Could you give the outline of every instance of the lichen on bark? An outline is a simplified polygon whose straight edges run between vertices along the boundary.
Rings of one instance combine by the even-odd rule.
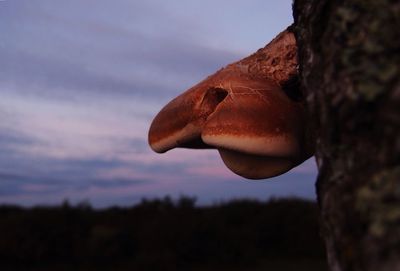
[[[317,135],[316,157],[319,169],[317,191],[321,214],[322,234],[326,240],[328,256],[332,270],[400,270],[400,74],[400,2],[385,0],[354,0],[342,1],[296,0],[294,4],[295,31],[298,47],[301,86],[306,98],[308,111]]]

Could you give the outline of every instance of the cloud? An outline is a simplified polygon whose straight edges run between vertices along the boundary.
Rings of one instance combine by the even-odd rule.
[[[143,32],[143,27],[149,28],[149,18],[142,14],[144,8],[151,14],[161,13],[155,8],[144,4],[130,6],[131,15],[120,21],[121,14],[126,14],[127,3],[123,1],[120,5],[111,4],[107,0],[91,6],[73,1],[64,8],[55,7],[53,2],[40,0],[38,5],[27,1],[21,7],[22,11],[13,14],[15,18],[6,15],[0,22],[9,19],[2,25],[9,25],[1,31],[8,34],[0,52],[2,63],[0,77],[3,86],[14,86],[8,89],[16,93],[64,99],[69,98],[77,99],[86,95],[104,95],[108,97],[126,96],[131,97],[146,97],[155,99],[165,96],[171,97],[209,73],[234,60],[238,59],[239,55],[231,51],[211,48],[201,44],[194,38],[181,38],[187,36],[179,26],[180,32],[166,37],[160,34],[152,35],[151,31]],[[102,14],[105,8],[115,11],[110,15],[119,16],[105,18]],[[85,7],[91,9],[90,16],[81,12]],[[182,23],[172,19],[169,24]],[[15,11],[14,3],[8,8]],[[128,27],[132,25],[144,25],[142,27]]]
[[[19,146],[25,146],[33,144],[34,140],[30,137],[21,135],[8,130],[0,130],[0,145],[3,152],[7,150],[9,150],[8,151],[12,149],[12,147]]]
[[[228,9],[225,3],[208,0],[196,2],[150,0],[146,1],[72,0],[64,1],[40,0],[0,1],[0,31],[4,37],[0,41],[0,156],[0,202],[16,202],[25,204],[46,203],[59,203],[65,198],[76,200],[87,198],[99,206],[116,202],[128,202],[144,196],[195,194],[208,199],[247,193],[258,196],[272,193],[283,194],[296,188],[301,192],[306,185],[299,182],[291,186],[286,183],[282,187],[260,183],[250,186],[225,168],[216,151],[201,151],[175,150],[162,155],[153,154],[147,144],[147,133],[151,120],[166,102],[223,66],[244,56],[263,46],[267,40],[286,26],[290,20],[290,1],[274,6],[261,0],[256,0],[252,5],[239,1],[230,1]],[[312,165],[307,164],[295,170],[291,178],[306,179],[314,174]],[[283,13],[289,19],[279,20]]]
[[[169,48],[157,49],[139,57],[136,52],[127,52],[119,58],[127,62],[119,67],[122,71],[118,75],[118,66],[112,73],[98,69],[91,68],[79,63],[70,63],[52,59],[47,59],[21,52],[10,52],[0,51],[2,62],[0,77],[4,91],[8,90],[3,86],[12,86],[13,93],[25,94],[63,99],[76,99],[89,95],[102,95],[109,97],[127,96],[132,98],[136,96],[155,99],[173,95],[183,90],[182,85],[188,85],[190,81],[195,82],[195,78],[217,69],[221,63],[228,63],[228,59],[238,59],[236,55],[225,52],[221,52],[204,48],[187,48],[194,45],[188,45],[174,44]],[[127,70],[138,71],[128,73]],[[114,52],[119,55],[123,52]],[[104,62],[109,61],[105,57]],[[183,78],[179,84],[179,78]]]
[[[35,194],[41,194],[45,195],[49,193],[56,194],[64,194],[67,190],[71,194],[84,192],[93,189],[104,189],[111,188],[113,189],[126,186],[139,186],[152,184],[154,180],[147,178],[141,178],[137,176],[130,176],[127,178],[119,178],[111,175],[106,178],[94,178],[92,171],[99,168],[104,169],[104,165],[110,166],[110,163],[105,161],[87,161],[79,163],[80,170],[73,168],[67,163],[59,161],[58,162],[50,161],[42,161],[42,164],[52,167],[62,166],[59,170],[55,170],[51,172],[41,171],[41,173],[29,173],[27,170],[26,175],[20,175],[13,173],[0,173],[0,198],[28,193],[32,196]],[[83,167],[85,163],[90,163],[90,166]],[[85,170],[91,172],[85,175]],[[78,163],[78,161],[73,162]],[[79,174],[74,174],[74,172]]]

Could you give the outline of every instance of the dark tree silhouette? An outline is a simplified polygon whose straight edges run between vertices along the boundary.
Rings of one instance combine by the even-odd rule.
[[[10,206],[0,206],[0,270],[98,270],[160,270],[164,271],[175,270],[228,270],[232,271],[247,270],[251,271],[262,270],[294,270],[321,271],[326,269],[323,245],[318,233],[318,208],[314,202],[296,199],[283,199],[264,202],[252,200],[237,200],[210,206],[196,206],[193,198],[183,197],[177,200],[167,197],[163,199],[143,200],[140,204],[130,207],[116,207],[100,210],[91,208],[87,202],[73,206],[66,203],[58,207],[37,207],[28,209]]]
[[[400,270],[400,117],[400,2],[387,0],[352,0],[342,1],[296,0],[294,6],[295,30],[299,49],[300,80],[307,99],[307,106],[317,134],[316,156],[319,169],[317,191],[321,214],[322,234],[326,242],[330,267],[333,271],[342,270]]]

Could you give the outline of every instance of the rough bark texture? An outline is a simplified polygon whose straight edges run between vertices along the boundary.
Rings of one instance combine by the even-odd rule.
[[[299,0],[294,2],[295,31],[299,48],[300,80],[307,99],[308,109],[317,133],[317,148],[316,155],[319,171],[317,190],[321,214],[322,234],[325,239],[331,270],[372,270],[370,271],[400,270],[400,16],[400,2],[385,0],[355,0],[339,1]]]

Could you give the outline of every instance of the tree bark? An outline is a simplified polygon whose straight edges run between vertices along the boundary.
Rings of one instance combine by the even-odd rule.
[[[299,53],[299,67],[301,86],[307,100],[307,107],[317,135],[316,157],[319,170],[319,174],[316,186],[321,215],[321,231],[326,243],[329,264],[332,271],[363,270],[379,271],[400,270],[400,1],[391,0],[334,0],[330,1],[314,0],[295,0],[294,7],[295,31]]]

